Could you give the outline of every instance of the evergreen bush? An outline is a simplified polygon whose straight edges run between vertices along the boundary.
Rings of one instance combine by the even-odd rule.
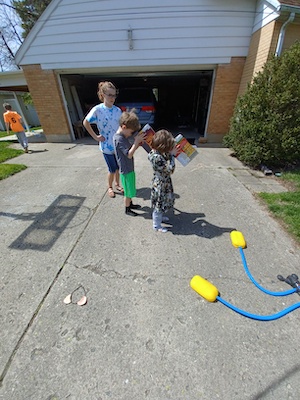
[[[224,144],[233,149],[238,159],[251,167],[258,167],[262,164],[272,167],[280,167],[299,162],[300,158],[300,42],[296,42],[293,46],[279,57],[272,57],[265,65],[262,71],[255,76],[252,84],[248,84],[245,94],[240,96],[236,104],[228,135],[224,136]]]

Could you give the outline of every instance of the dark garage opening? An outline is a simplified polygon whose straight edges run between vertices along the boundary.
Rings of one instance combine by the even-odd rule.
[[[91,107],[99,103],[97,95],[97,88],[98,82],[105,80],[112,81],[121,93],[123,88],[136,87],[147,87],[152,89],[157,101],[154,129],[167,128],[175,134],[181,132],[190,138],[195,137],[204,136],[211,91],[213,74],[213,70],[203,71],[192,71],[177,73],[172,72],[160,73],[149,73],[145,74],[137,73],[128,74],[100,75],[81,74],[77,75],[62,75],[62,81],[67,101],[71,119],[74,125],[82,120]],[[118,98],[114,104],[118,105]]]

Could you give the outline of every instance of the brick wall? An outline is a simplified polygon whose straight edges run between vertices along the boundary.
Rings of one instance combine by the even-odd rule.
[[[254,33],[252,37],[247,58],[242,77],[238,95],[242,95],[245,91],[248,83],[251,83],[256,73],[260,71],[265,63],[270,57],[270,56],[275,54],[277,44],[281,27],[282,27],[283,22],[274,21]],[[300,24],[291,24],[287,26],[282,51],[288,49],[296,40],[300,40]]]
[[[22,67],[29,89],[45,135],[48,142],[72,142],[71,134],[69,125],[57,76],[53,70],[42,70],[40,65],[27,65]]]
[[[285,34],[285,36],[283,45],[282,52],[284,51],[293,45],[297,40],[300,41],[300,25],[298,24],[289,24],[287,27]]]
[[[247,58],[244,69],[242,77],[238,95],[242,95],[247,88],[247,84],[252,82],[253,78],[256,73],[260,71],[267,60],[269,59],[270,55],[275,54],[276,47],[278,39],[279,32],[281,25],[280,23],[273,21],[254,33],[252,37]]]
[[[245,57],[233,57],[230,64],[224,65],[219,65],[216,71],[214,87],[212,88],[213,92],[212,102],[210,112],[207,130],[207,140],[210,142],[221,142],[224,135],[228,132],[230,120],[232,116],[240,84],[241,78],[245,63]]]

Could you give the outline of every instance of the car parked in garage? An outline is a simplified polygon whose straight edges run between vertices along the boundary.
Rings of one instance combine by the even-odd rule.
[[[142,126],[148,123],[153,125],[155,121],[156,107],[156,101],[155,97],[151,88],[143,87],[134,87],[132,88],[121,88],[118,97],[116,101],[116,105],[121,108],[122,111],[128,111],[134,108],[137,115]]]

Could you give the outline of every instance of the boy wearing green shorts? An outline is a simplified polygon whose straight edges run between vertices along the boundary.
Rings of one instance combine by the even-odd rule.
[[[123,112],[119,122],[119,128],[115,134],[113,139],[116,157],[119,167],[120,177],[122,185],[124,189],[124,194],[125,212],[127,215],[134,216],[139,215],[132,209],[138,209],[142,206],[132,203],[132,198],[136,196],[136,190],[134,166],[134,161],[133,156],[143,140],[145,135],[138,134],[135,136],[134,143],[130,143],[129,139],[134,132],[138,131],[141,127],[137,116],[133,111],[128,112]]]

